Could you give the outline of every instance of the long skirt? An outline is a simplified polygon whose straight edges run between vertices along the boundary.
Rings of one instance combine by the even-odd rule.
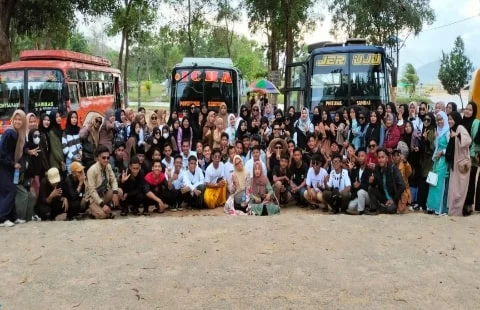
[[[204,194],[204,201],[207,208],[212,209],[224,205],[227,199],[227,187],[225,184],[224,186],[217,188],[206,188]]]

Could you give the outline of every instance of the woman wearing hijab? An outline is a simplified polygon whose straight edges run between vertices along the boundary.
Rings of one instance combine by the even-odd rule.
[[[224,125],[228,124],[228,113],[227,106],[224,102],[220,104],[218,116],[216,117],[219,117],[223,119]]]
[[[62,143],[62,135],[63,135],[61,127],[61,114],[57,111],[52,111],[49,116],[50,120],[50,129],[48,135],[49,136],[50,150],[49,162],[51,168],[53,167],[57,168],[61,172],[66,172],[66,166],[64,160],[63,150]]]
[[[258,161],[254,163],[253,170],[253,175],[251,178],[246,191],[250,199],[250,203],[253,210],[255,205],[259,205],[263,202],[271,202],[274,198],[274,192],[272,187],[267,177],[263,172],[262,163]]]
[[[190,123],[189,119],[185,117],[185,118],[182,119],[181,125],[178,131],[177,136],[177,145],[182,145],[182,141],[184,140],[188,140],[189,141],[191,146],[192,146],[193,138],[193,130],[190,124]]]
[[[46,171],[50,168],[49,163],[49,157],[50,147],[49,142],[48,133],[50,129],[50,120],[49,116],[45,113],[40,115],[40,120],[38,125],[38,129],[40,134],[40,139],[38,156],[41,158],[41,162],[42,166],[39,176],[40,176],[39,181],[45,176]],[[39,188],[40,183],[37,184]]]
[[[463,119],[458,111],[452,111],[448,116],[448,121],[450,129],[449,133],[450,137],[445,154],[445,159],[449,167],[449,182],[447,203],[449,216],[463,216],[464,204],[468,189],[468,185],[470,174],[471,163],[469,150],[472,140],[468,131],[461,124]]]
[[[394,113],[388,113],[387,111],[385,118],[385,125],[386,129],[385,132],[385,137],[383,147],[387,149],[387,151],[391,154],[396,147],[397,149],[397,146],[400,140],[400,132],[397,125],[397,121]]]
[[[408,120],[408,107],[406,104],[402,104],[399,106],[396,116],[397,114],[397,125],[400,131],[401,136],[402,135],[404,131],[405,124]]]
[[[33,113],[28,113],[26,117],[27,122],[28,124],[27,123],[26,141],[28,141],[28,137],[29,133],[30,130],[34,130],[38,128],[38,123],[36,115]]]
[[[373,139],[377,144],[378,147],[381,148],[383,147],[384,137],[384,130],[383,126],[381,122],[381,117],[378,111],[371,111],[370,114],[370,118],[369,116],[370,121],[364,138],[365,144],[366,145],[369,141]]]
[[[479,129],[480,121],[476,117],[478,108],[475,102],[469,102],[465,108],[462,122],[462,126],[466,129],[472,139],[469,151],[472,166],[471,168],[467,196],[466,194],[465,204],[469,210],[473,210],[480,211],[480,179],[477,179],[477,172],[480,165],[480,148],[479,150],[480,142],[480,136]],[[473,209],[472,207],[475,201],[475,206]]]
[[[15,210],[16,184],[14,184],[14,177],[15,169],[22,169],[20,162],[23,154],[26,136],[27,127],[26,114],[21,110],[16,110],[13,114],[11,121],[11,127],[6,130],[0,139],[0,227],[11,227],[17,224],[25,223],[25,221],[18,219]]]
[[[302,149],[306,149],[307,145],[307,136],[309,133],[313,134],[314,132],[314,128],[309,118],[309,112],[307,108],[303,108],[301,112],[301,116],[296,122],[294,125],[295,130],[294,132],[293,139],[296,145]]]
[[[96,116],[80,130],[79,135],[82,142],[82,162],[87,171],[95,162],[95,152],[99,144],[99,135],[100,129],[102,122],[102,116]]]
[[[346,127],[347,127],[346,122],[343,116],[343,111],[336,111],[334,115],[334,119],[333,126],[331,126],[333,136],[335,137],[335,142],[342,148],[345,141]]]
[[[275,119],[274,109],[271,103],[267,103],[265,107],[264,116],[265,117],[268,119],[269,125],[272,124],[272,123]]]
[[[242,159],[239,155],[235,155],[233,160],[234,164],[234,171],[232,177],[232,181],[229,186],[229,191],[234,197],[234,211],[238,210],[243,212],[247,213],[249,197],[246,190],[247,185],[249,177],[248,171],[244,167]]]
[[[203,138],[203,128],[201,124],[200,119],[201,114],[199,110],[195,109],[190,120],[191,122],[190,126],[192,129],[193,136],[192,139],[192,150],[194,150],[196,144],[204,139]]]
[[[237,116],[236,123],[236,129],[238,129],[240,121],[244,120],[244,121],[248,122],[246,123],[248,124],[250,120],[250,112],[246,105],[242,105],[240,108],[240,113],[238,118]]]
[[[82,158],[82,147],[79,135],[80,128],[78,125],[78,115],[74,110],[68,113],[66,124],[66,128],[64,133],[62,137],[62,141],[63,153],[65,155],[68,174],[71,174],[71,170],[70,167],[72,162],[75,161],[81,162]]]
[[[241,141],[245,135],[249,135],[248,128],[248,126],[247,121],[243,120],[241,120],[238,125],[237,130],[235,135],[237,139]]]
[[[445,112],[446,110],[447,115],[450,115],[450,113],[458,111],[457,110],[457,104],[453,102],[449,102],[446,107]]]
[[[103,125],[102,123],[99,134],[99,144],[101,145],[105,145],[109,150],[111,154],[113,151],[113,140],[115,132],[115,119],[114,112],[112,109],[108,109],[105,113],[103,121]]]
[[[236,119],[234,114],[229,114],[228,118],[228,122],[226,125],[225,133],[227,133],[229,138],[228,144],[230,145],[234,145],[236,140]]]
[[[438,180],[436,186],[430,185],[426,206],[429,213],[434,213],[438,215],[442,215],[448,213],[448,207],[446,204],[448,181],[448,166],[445,157],[447,146],[448,145],[450,129],[448,123],[448,117],[445,112],[440,111],[436,114],[437,128],[437,132],[435,140],[435,150],[432,159],[434,161],[432,171],[437,174]]]
[[[144,151],[145,143],[140,139],[140,135],[142,131],[142,126],[139,121],[138,122],[137,119],[132,123],[132,128],[130,136],[127,141],[125,148],[125,164],[128,166],[132,157],[141,151],[141,150]]]
[[[420,158],[420,162],[419,166],[421,167],[420,175],[420,179],[418,180],[418,184],[417,203],[422,209],[426,209],[427,198],[429,194],[430,185],[425,182],[429,172],[432,171],[434,161],[433,163],[432,157],[434,154],[435,149],[436,127],[436,120],[435,115],[430,111],[423,119],[422,130],[419,134],[418,143],[418,150]],[[413,138],[416,139],[416,133],[414,129]]]
[[[173,126],[174,122],[178,120],[178,115],[176,111],[171,111],[167,124],[171,129]]]

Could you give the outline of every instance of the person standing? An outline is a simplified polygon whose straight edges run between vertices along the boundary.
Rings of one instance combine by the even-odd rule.
[[[440,111],[435,115],[437,123],[437,136],[435,140],[435,149],[433,157],[434,164],[433,165],[432,171],[437,174],[437,185],[429,185],[429,190],[426,207],[429,213],[434,213],[438,215],[448,214],[448,207],[446,204],[446,192],[448,184],[448,166],[445,157],[447,147],[449,139],[449,131],[448,118],[445,112]]]
[[[462,119],[460,113],[456,111],[452,111],[448,116],[448,124],[450,128],[450,137],[445,154],[445,159],[449,166],[449,182],[447,204],[449,210],[447,215],[454,216],[459,216],[466,215],[469,213],[464,214],[464,204],[468,189],[468,184],[470,176],[471,163],[469,149],[472,140],[467,130],[461,125]]]
[[[61,127],[61,114],[57,111],[52,111],[49,116],[50,120],[50,129],[48,133],[49,140],[50,144],[50,155],[49,159],[50,167],[54,167],[58,169],[62,173],[66,173],[66,166],[63,153],[62,141],[62,137],[63,133]]]
[[[474,101],[468,103],[464,111],[464,117],[463,115],[462,125],[467,131],[472,139],[472,142],[470,146],[470,155],[472,167],[471,168],[467,195],[465,201],[465,205],[473,210],[480,211],[480,177],[477,177],[478,166],[480,168],[480,134],[479,129],[480,121],[476,118],[478,106]]]
[[[20,169],[21,167],[20,161],[22,156],[26,137],[27,122],[25,113],[21,110],[16,110],[13,114],[10,128],[5,131],[0,140],[0,227],[11,227],[17,224],[25,223],[25,221],[17,218],[15,206],[16,186],[14,183],[14,177],[15,169]]]
[[[66,165],[68,174],[72,174],[70,169],[72,162],[76,161],[81,162],[82,158],[82,145],[79,136],[80,127],[78,125],[78,114],[74,111],[70,111],[67,117],[66,128],[62,137],[62,142],[63,152],[65,156],[66,160]]]

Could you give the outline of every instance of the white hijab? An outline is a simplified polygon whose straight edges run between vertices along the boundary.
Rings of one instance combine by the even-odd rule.
[[[443,127],[438,127],[437,125],[437,133],[435,141],[435,149],[434,156],[438,152],[439,146],[438,148],[439,143],[439,139],[444,135],[447,134],[447,141],[448,139],[448,134],[450,130],[448,122],[448,118],[447,114],[443,111],[439,111],[436,115],[442,117],[443,121]]]

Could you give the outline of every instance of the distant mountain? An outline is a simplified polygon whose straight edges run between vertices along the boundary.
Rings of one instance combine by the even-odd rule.
[[[417,74],[419,78],[419,83],[428,84],[438,84],[440,83],[438,79],[438,72],[440,68],[441,60],[437,60],[430,63],[428,63],[420,67],[416,68]]]

